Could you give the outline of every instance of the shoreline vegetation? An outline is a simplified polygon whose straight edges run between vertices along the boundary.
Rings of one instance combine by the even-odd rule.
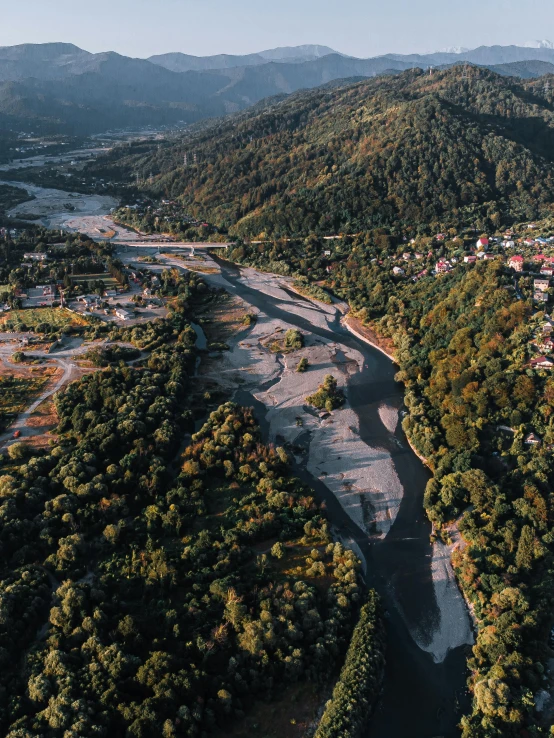
[[[394,355],[394,345],[391,339],[387,339],[379,335],[372,329],[364,325],[360,319],[352,315],[348,314],[341,321],[349,331],[358,338],[379,351],[389,358],[394,364],[398,365],[398,361]]]

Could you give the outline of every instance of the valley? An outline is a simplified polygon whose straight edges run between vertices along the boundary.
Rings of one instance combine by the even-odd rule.
[[[387,666],[384,695],[366,735],[379,738],[410,730],[413,737],[424,738],[436,734],[452,737],[466,701],[464,647],[474,641],[469,616],[440,543],[429,545],[430,525],[422,513],[423,494],[429,475],[409,446],[399,424],[399,411],[403,403],[402,390],[394,380],[394,367],[389,359],[350,333],[343,319],[348,307],[339,301],[330,306],[295,295],[292,280],[248,269],[240,270],[228,262],[206,254],[191,259],[188,252],[202,253],[198,245],[138,236],[112,222],[107,213],[111,202],[79,196],[78,214],[62,211],[71,194],[25,185],[36,197],[28,205],[42,214],[43,224],[100,238],[103,231],[115,232],[111,240],[117,258],[132,267],[138,256],[151,256],[158,264],[143,263],[146,269],[174,268],[183,271],[183,256],[189,269],[197,266],[208,283],[224,291],[255,315],[255,326],[229,338],[231,350],[216,358],[202,358],[198,378],[253,409],[268,441],[290,448],[296,458],[297,472],[325,503],[335,536],[361,556],[365,581],[383,595],[387,610]],[[306,409],[304,398],[315,391],[327,373],[333,373],[346,391],[347,406],[322,418]],[[272,337],[295,327],[305,335],[305,348],[283,357],[266,348]],[[63,363],[103,344],[86,344],[82,347],[53,353],[54,361]],[[12,439],[13,429],[21,428],[26,438],[25,420],[43,396],[12,425],[3,440]],[[409,693],[407,713],[396,710],[398,693]],[[302,375],[293,368],[302,356],[308,360],[309,370]],[[66,370],[55,389],[70,380]],[[41,352],[29,352],[30,357],[41,357]],[[166,248],[178,253],[168,256]]]
[[[530,60],[517,51],[473,50],[473,68],[432,54],[444,67],[422,70],[423,57],[379,56],[388,74],[316,87],[275,97],[228,117],[219,116],[249,104],[243,83],[273,64],[280,73],[361,62],[317,48],[308,59],[225,58],[216,75],[234,80],[212,121],[188,126],[208,114],[199,104],[181,128],[113,138],[110,145],[43,155],[0,171],[4,208],[1,250],[0,380],[12,390],[0,442],[0,504],[7,523],[0,535],[5,558],[0,603],[7,602],[3,687],[10,699],[0,713],[8,738],[62,730],[86,734],[189,736],[284,732],[286,738],[434,738],[516,738],[547,735],[554,707],[552,640],[554,424],[554,211],[554,124],[551,87],[541,78],[553,50],[544,48]],[[171,78],[176,98],[185,78],[209,98],[214,75],[191,57],[172,55],[141,63],[146,85]],[[71,48],[40,83],[57,86],[69,67],[103,76],[134,73],[131,61]]]

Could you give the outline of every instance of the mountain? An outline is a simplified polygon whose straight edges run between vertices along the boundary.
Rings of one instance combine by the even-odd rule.
[[[146,189],[155,196],[179,198],[187,211],[235,234],[249,237],[349,233],[385,226],[407,233],[476,224],[481,229],[552,213],[554,198],[554,114],[550,100],[544,98],[542,82],[523,82],[474,67],[467,80],[460,65],[431,75],[415,70],[337,88],[300,92],[255,113],[247,112],[166,144],[160,150],[144,146],[132,157],[125,148],[95,164],[110,177],[131,178],[135,172],[154,172],[154,184]],[[194,167],[182,168],[183,154],[195,152],[199,163]]]
[[[338,53],[326,46],[310,45],[293,47],[283,47],[246,55],[231,55],[223,54],[203,57],[193,56],[181,53],[170,53],[152,56],[148,60],[153,63],[175,72],[198,71],[260,65],[271,61],[275,62],[284,61],[296,63],[313,60],[329,54]]]
[[[554,74],[554,63],[535,60],[527,60],[529,61],[515,62],[497,65],[490,65],[487,68],[503,76],[507,76],[518,77],[522,79],[531,79]]]
[[[482,46],[472,50],[463,50],[458,53],[446,52],[437,52],[429,54],[385,54],[385,58],[426,68],[430,66],[467,62],[485,66],[532,60],[554,62],[554,49],[545,47],[537,48],[513,46],[500,46]]]
[[[292,47],[280,47],[273,49],[259,52],[261,56],[267,60],[274,61],[291,61],[295,59],[301,59],[308,60],[322,57],[331,54],[336,54],[337,52],[329,47],[320,45],[301,45]]]
[[[8,129],[49,133],[86,134],[116,128],[185,124],[240,111],[268,97],[291,93],[343,80],[401,72],[414,67],[428,68],[466,62],[490,67],[503,75],[514,75],[529,78],[549,72],[554,61],[554,48],[484,47],[461,53],[438,52],[430,55],[407,55],[389,54],[369,59],[358,59],[337,53],[324,46],[284,47],[242,57],[225,55],[201,58],[178,54],[163,55],[149,60],[125,57],[114,52],[93,54],[70,44],[53,43],[40,45],[27,44],[0,48],[0,125]],[[217,68],[204,68],[216,63]]]
[[[531,48],[541,48],[554,49],[554,44],[552,41],[545,39],[539,40],[525,43],[524,46]]]

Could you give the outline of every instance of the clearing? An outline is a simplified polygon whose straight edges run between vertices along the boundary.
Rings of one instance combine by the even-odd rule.
[[[7,325],[14,326],[18,326],[18,330],[22,330],[21,326],[24,325],[30,330],[36,330],[37,326],[45,324],[56,329],[63,329],[72,326],[85,326],[89,324],[84,318],[71,311],[66,308],[46,308],[35,308],[16,310],[11,311],[0,317],[0,330],[5,330]]]

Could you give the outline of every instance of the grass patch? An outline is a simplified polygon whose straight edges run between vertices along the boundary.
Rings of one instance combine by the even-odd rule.
[[[74,284],[81,284],[87,282],[87,283],[91,282],[102,281],[105,285],[108,288],[117,286],[119,283],[111,274],[107,273],[103,274],[95,274],[73,275],[71,277],[71,282]]]
[[[27,408],[31,403],[34,397],[40,393],[45,387],[49,380],[50,376],[43,373],[35,376],[0,375],[0,430],[5,430],[13,419]]]
[[[298,279],[293,282],[293,287],[295,291],[304,296],[328,305],[332,305],[332,299],[328,292],[318,285],[313,283],[310,283],[304,280]]]
[[[45,324],[54,329],[63,329],[72,326],[84,326],[88,325],[88,321],[82,317],[65,308],[55,308],[46,307],[42,308],[31,308],[11,311],[4,316],[0,316],[0,329],[14,328],[20,325],[24,325],[30,330],[36,330],[37,327]]]

